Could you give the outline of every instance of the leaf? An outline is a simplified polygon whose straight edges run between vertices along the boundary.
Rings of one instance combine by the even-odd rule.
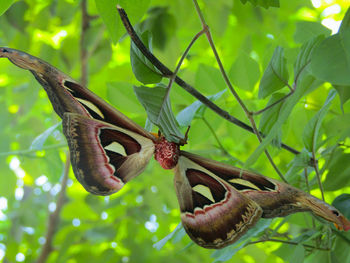
[[[245,163],[243,167],[248,167],[252,165],[258,158],[263,152],[266,148],[276,137],[280,131],[283,124],[287,119],[292,111],[294,107],[304,94],[309,90],[311,86],[316,85],[320,82],[312,76],[305,70],[300,74],[297,87],[292,95],[284,102],[277,120],[271,129],[269,133],[263,140],[256,149],[250,156]]]
[[[245,4],[249,1],[249,2],[255,6],[261,6],[267,9],[270,7],[280,7],[280,5],[279,0],[241,0],[242,3]]]
[[[279,116],[281,108],[283,105],[283,101],[276,105],[266,110],[262,113],[259,125],[259,130],[264,134],[268,134],[273,126],[277,120]],[[264,107],[267,107],[285,96],[285,94],[281,93],[273,93],[271,97],[266,106]],[[277,137],[280,137],[280,133],[279,136]]]
[[[204,91],[210,94],[216,93],[219,91],[221,91],[226,88],[226,85],[219,70],[213,66],[209,66],[204,64],[200,64],[196,73],[195,80],[195,87],[201,91]]]
[[[0,0],[0,16],[11,6],[14,1],[15,0]]]
[[[27,25],[27,21],[25,21],[24,16],[28,8],[28,4],[26,2],[22,1],[19,1],[15,3],[6,11],[5,15],[10,24],[18,30],[22,32],[24,32]]]
[[[136,78],[141,82],[145,84],[158,83],[161,81],[162,77],[161,73],[157,70],[155,66],[146,58],[132,41],[130,51],[130,60],[133,72]],[[147,31],[140,36],[143,42],[148,49],[152,52],[152,38],[149,32]]]
[[[276,47],[272,57],[264,73],[260,82],[259,89],[259,95],[258,93],[259,98],[264,98],[276,91],[284,87],[288,81],[289,75],[287,69],[286,60],[284,57],[284,49],[281,47]]]
[[[310,157],[311,159],[310,153],[304,149],[303,149],[300,154],[297,154],[289,165],[290,165],[290,167],[285,175],[285,176],[290,184],[294,185],[293,181],[294,182],[297,176],[298,177],[299,177],[298,174],[301,170],[308,167],[310,162]]]
[[[131,1],[125,0],[95,0],[96,7],[103,20],[103,21],[107,28],[110,36],[110,37],[115,45],[124,33],[123,26],[116,7],[117,3],[123,8],[125,9],[132,24],[136,24],[142,17],[147,10],[150,2],[150,0],[135,0]]]
[[[204,113],[207,108],[203,103],[197,100],[177,114],[176,118],[180,126],[184,127],[188,127],[191,123],[191,122],[195,117],[199,117],[200,118],[204,116]],[[207,97],[209,100],[214,101],[220,98],[226,91],[226,89],[213,95]]]
[[[144,110],[137,100],[135,96],[135,94],[132,88],[132,84],[131,83],[123,82],[109,82],[105,85],[107,85],[107,97],[108,101],[109,101],[119,109],[122,109],[123,111],[134,112],[144,112]]]
[[[319,136],[319,131],[323,120],[329,109],[334,98],[336,94],[334,90],[331,90],[326,100],[326,101],[322,107],[305,126],[303,134],[303,139],[304,145],[309,152],[316,152],[318,148],[317,148]]]
[[[341,32],[342,34],[345,30],[350,28],[350,6],[347,10],[346,14],[345,14],[339,29],[340,34]]]
[[[176,242],[175,243],[181,239],[182,239],[182,237],[186,235],[186,233],[180,222],[173,231],[159,241],[152,246],[158,250],[160,250],[169,240],[173,239],[175,240],[176,238]]]
[[[315,50],[312,55],[311,66],[312,73],[318,78],[324,81],[327,81],[334,85],[350,86],[350,28],[348,28],[339,33],[331,36],[325,39],[319,44]]]
[[[251,238],[256,237],[260,234],[267,228],[270,226],[272,220],[270,219],[263,219],[263,218],[258,221],[256,225],[249,229],[245,235],[241,237],[238,241],[230,246],[214,251],[211,256],[215,259],[214,262],[225,261],[229,260],[230,259],[241,249],[249,242],[251,241]]]
[[[308,21],[298,21],[296,24],[296,30],[294,35],[294,39],[296,42],[303,43],[310,40],[315,37],[317,37],[321,35],[325,36],[329,36],[330,35],[332,31],[321,24],[316,22]]]
[[[153,124],[157,125],[160,129],[163,135],[169,140],[175,142],[179,142],[179,138],[183,138],[184,137],[178,128],[178,125],[171,108],[171,104],[169,98],[165,98],[167,94],[167,90],[164,85],[159,85],[154,88],[150,88],[143,86],[138,87],[134,86],[134,90],[138,99],[146,110],[148,117]]]
[[[146,20],[142,24],[142,31],[148,31],[152,32],[153,39],[153,43],[155,47],[161,50],[165,49],[166,44],[174,35],[176,31],[176,21],[175,16],[169,13],[169,7],[158,6],[148,10],[148,15]]]
[[[304,71],[308,69],[310,67],[306,67],[310,64],[311,60],[311,55],[314,50],[324,38],[323,36],[318,36],[311,39],[307,42],[302,45],[302,47],[301,47],[294,65],[294,69],[295,81],[297,83],[299,77],[302,71]]]
[[[328,169],[327,177],[323,184],[325,191],[333,191],[350,185],[349,175],[350,173],[350,165],[349,167],[350,159],[350,154],[344,153],[342,149],[337,148],[331,155],[329,160],[326,164],[326,169]]]
[[[42,149],[44,144],[47,139],[53,132],[57,127],[61,125],[61,122],[58,122],[58,123],[52,126],[42,133],[35,138],[29,148],[29,149],[34,150],[40,150]]]
[[[293,254],[291,257],[291,258],[290,262],[297,263],[302,263],[304,262],[305,252],[304,246],[300,244],[296,245],[298,246],[295,246]]]
[[[258,63],[244,52],[241,52],[231,67],[230,71],[229,72],[230,80],[231,78],[233,84],[235,84],[238,88],[246,90],[251,91],[253,90],[256,83],[259,79],[260,75],[260,71]]]
[[[333,86],[336,90],[339,96],[341,102],[341,106],[343,109],[343,105],[350,99],[350,85],[346,86],[337,85],[333,85]]]
[[[332,205],[338,209],[339,211],[343,213],[346,218],[350,218],[350,194],[342,194],[338,196],[333,200]]]

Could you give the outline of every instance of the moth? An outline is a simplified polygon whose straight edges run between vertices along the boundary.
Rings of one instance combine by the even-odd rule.
[[[30,71],[46,91],[55,111],[63,120],[63,131],[69,146],[73,170],[77,179],[89,193],[100,195],[109,195],[118,191],[129,181],[141,173],[153,156],[164,169],[175,169],[174,183],[181,212],[182,223],[187,233],[194,242],[205,248],[222,248],[236,241],[261,218],[281,217],[296,212],[309,211],[318,216],[335,224],[338,230],[350,230],[350,223],[338,210],[313,196],[289,185],[267,177],[180,150],[180,145],[166,140],[163,136],[148,132],[93,93],[45,61],[18,50],[2,47],[0,51],[0,57],[8,58],[14,65]]]

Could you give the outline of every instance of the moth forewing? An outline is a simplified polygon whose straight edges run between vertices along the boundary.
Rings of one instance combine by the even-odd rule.
[[[213,173],[192,161],[184,156],[180,156],[178,164],[175,169],[175,178],[174,180],[176,191],[180,206],[182,223],[186,231],[193,241],[199,245],[208,248],[220,248],[233,243],[258,221],[262,213],[261,208],[254,202],[240,193],[226,182],[218,177]]]
[[[154,151],[154,145],[153,141],[141,135],[113,125],[108,123],[92,119],[78,114],[70,113],[65,113],[63,120],[63,130],[68,142],[71,155],[71,159],[74,172],[77,178],[85,188],[89,192],[100,195],[109,195],[121,189],[124,184],[142,172],[153,155]]]
[[[101,120],[115,125],[140,134],[151,139],[155,138],[144,129],[107,103],[102,99],[88,89],[79,84],[70,77],[46,62],[38,58],[21,51],[9,48],[0,47],[0,57],[8,58],[12,63],[21,68],[29,70],[43,87],[47,93],[49,98],[56,113],[62,118],[66,112],[77,113],[95,119]]]

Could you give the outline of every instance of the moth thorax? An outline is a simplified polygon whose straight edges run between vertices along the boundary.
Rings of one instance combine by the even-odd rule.
[[[155,158],[160,164],[164,169],[171,169],[175,167],[178,161],[179,157],[180,150],[179,149],[179,145],[173,142],[169,142],[163,137],[161,137],[157,143],[156,141],[155,148]]]

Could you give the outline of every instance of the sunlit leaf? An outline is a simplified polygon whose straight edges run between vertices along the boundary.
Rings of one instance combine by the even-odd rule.
[[[259,89],[259,98],[264,98],[276,91],[284,87],[288,81],[289,76],[286,64],[286,60],[284,56],[284,49],[281,47],[277,47],[274,52],[272,57],[261,79]]]

